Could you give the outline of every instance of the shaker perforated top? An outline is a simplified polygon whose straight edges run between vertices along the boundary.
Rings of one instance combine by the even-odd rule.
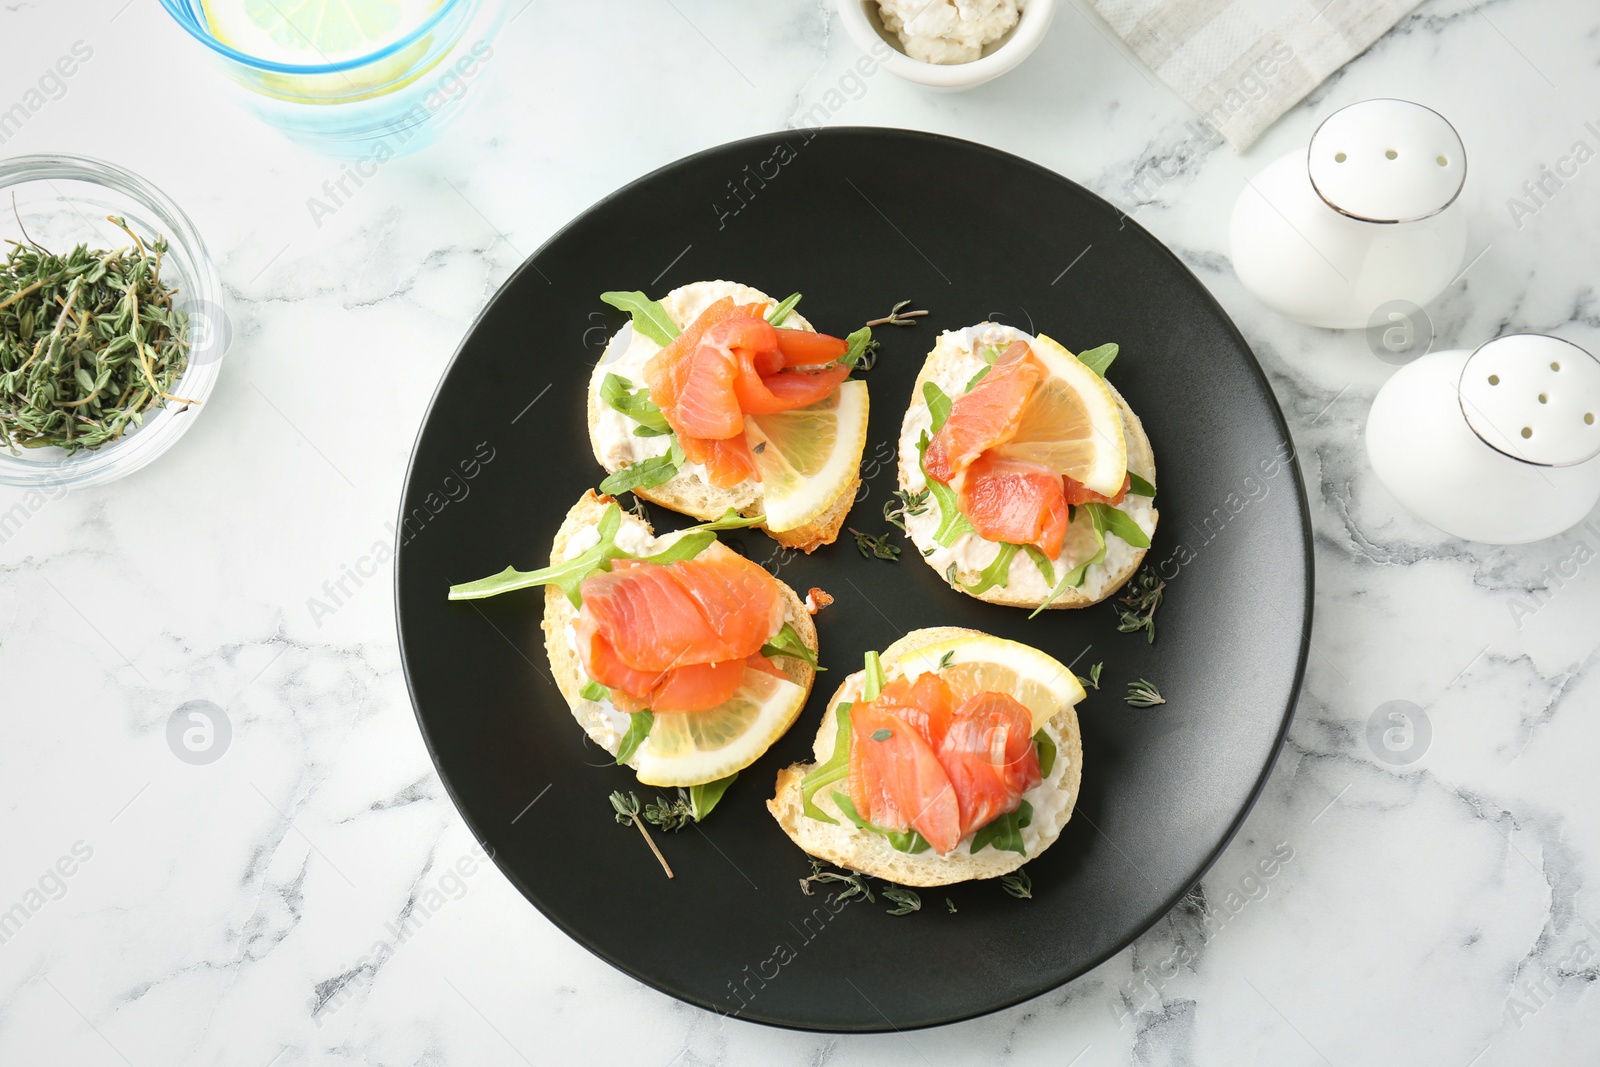
[[[1465,181],[1466,151],[1454,127],[1441,114],[1421,105],[1403,100],[1375,99],[1349,105],[1328,117],[1313,135],[1308,150],[1309,177],[1319,196],[1337,211],[1360,220],[1381,223],[1416,221],[1438,213],[1455,201]]]
[[[1566,466],[1588,461],[1600,453],[1600,361],[1581,347],[1559,338],[1534,334],[1517,334],[1490,341],[1475,351],[1464,364],[1459,388],[1462,410],[1471,428],[1491,447],[1525,462],[1553,466]]]

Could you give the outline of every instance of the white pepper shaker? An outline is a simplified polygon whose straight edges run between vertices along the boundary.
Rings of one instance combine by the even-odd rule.
[[[1465,219],[1457,201],[1466,177],[1466,154],[1458,134],[1445,118],[1427,107],[1403,100],[1375,99],[1347,106],[1324,120],[1305,149],[1280,158],[1247,183],[1236,204],[1229,229],[1234,270],[1247,289],[1280,313],[1309,325],[1345,329],[1367,327],[1381,308],[1401,302],[1423,307],[1450,285],[1463,266],[1466,244]]]
[[[1423,356],[1397,371],[1378,393],[1370,413],[1365,436],[1369,458],[1381,482],[1405,508],[1443,531],[1470,540],[1508,545],[1551,537],[1581,522],[1600,500],[1600,362],[1579,346],[1559,338],[1534,334],[1499,337],[1474,351],[1446,351]]]

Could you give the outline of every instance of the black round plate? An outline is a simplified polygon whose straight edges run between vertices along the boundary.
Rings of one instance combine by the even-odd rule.
[[[1291,716],[1309,644],[1313,557],[1303,487],[1282,416],[1248,347],[1214,299],[1171,253],[1111,205],[1051,171],[988,147],[913,131],[842,128],[775,133],[707,150],[648,175],[601,202],[549,241],[504,285],[467,336],[439,388],[414,449],[402,509],[396,604],[405,670],[421,728],[441,777],[465,819],[511,881],[560,928],[608,962],[673,997],[753,1021],[824,1031],[874,1031],[935,1025],[994,1011],[1070,981],[1121,949],[1179,902],[1230,839],[1262,786]],[[894,447],[916,373],[939,332],[989,318],[1051,335],[1074,351],[1115,340],[1122,350],[1109,376],[1141,415],[1157,454],[1161,523],[1147,561],[1169,579],[1154,641],[1119,632],[1112,604],[1036,617],[954,594],[908,545],[899,562],[862,557],[850,535],[810,556],[779,556],[761,532],[739,531],[724,538],[802,592],[816,585],[838,597],[818,618],[824,673],[799,723],[739,779],[706,824],[657,837],[677,876],[668,882],[636,832],[615,823],[607,794],[619,788],[654,795],[585,739],[548,674],[537,590],[476,602],[447,602],[447,586],[504,569],[542,567],[565,510],[601,477],[587,438],[583,399],[591,365],[624,317],[598,301],[601,291],[641,289],[655,296],[690,280],[738,279],[775,295],[803,291],[802,311],[820,330],[842,335],[907,298],[931,313],[914,328],[881,328],[862,495],[847,524],[874,535],[889,529],[881,510],[896,486]],[[1086,763],[1077,811],[1056,845],[1028,865],[1033,899],[1015,899],[992,881],[921,891],[921,911],[896,918],[877,903],[802,895],[808,862],[764,809],[780,767],[807,758],[827,698],[845,675],[910,629],[943,624],[964,625],[1041,647],[1083,673],[1102,660],[1101,688],[1079,706]],[[1152,680],[1168,703],[1145,711],[1122,702],[1129,681]],[[693,521],[652,507],[658,532]]]

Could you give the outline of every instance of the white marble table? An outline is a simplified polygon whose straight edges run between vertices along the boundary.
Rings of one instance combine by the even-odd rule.
[[[1409,96],[1447,113],[1470,147],[1471,268],[1432,309],[1439,346],[1470,346],[1512,328],[1553,332],[1600,351],[1600,162],[1586,162],[1538,205],[1521,188],[1583,143],[1600,150],[1600,13],[1586,0],[1431,0],[1240,156],[1218,143],[1072,0],[1037,54],[1015,73],[967,95],[929,95],[881,73],[854,92],[842,78],[857,54],[823,1],[613,0],[604,6],[540,1],[504,32],[475,108],[436,148],[386,165],[331,216],[315,220],[306,205],[340,167],[293,147],[232,109],[196,47],[148,0],[9,0],[0,7],[0,109],[21,98],[49,63],[82,40],[93,57],[1,147],[4,155],[60,148],[118,160],[174,195],[204,231],[230,294],[235,343],[200,425],[155,466],[113,486],[53,499],[5,528],[0,556],[0,910],[24,906],[0,947],[0,1063],[21,1065],[670,1063],[1391,1064],[1451,1066],[1596,1062],[1600,1001],[1588,993],[1600,956],[1600,828],[1596,827],[1600,627],[1600,525],[1537,545],[1503,550],[1446,539],[1401,514],[1370,474],[1359,443],[1368,403],[1392,369],[1362,337],[1299,328],[1267,312],[1239,287],[1226,256],[1226,217],[1246,176],[1304,140],[1330,109],[1368,96]],[[405,461],[432,387],[470,319],[524,255],[597,197],[656,166],[712,144],[788,125],[842,86],[831,122],[913,126],[981,140],[1048,165],[1110,198],[1175,249],[1232,313],[1264,364],[1293,429],[1310,489],[1318,563],[1314,656],[1287,747],[1246,827],[1202,884],[1213,918],[1185,906],[1092,975],[1011,1011],[938,1031],[839,1039],[722,1020],[638,985],[564,937],[488,866],[469,863],[473,845],[425,755],[397,663],[389,568],[355,585],[330,615],[309,602],[390,538]],[[168,717],[191,699],[223,708],[233,731],[225,759],[191,767],[168,749]],[[1394,699],[1425,709],[1432,743],[1395,756],[1368,741],[1369,720]],[[402,942],[388,931],[409,905],[427,916]],[[1268,880],[1251,874],[1273,851],[1293,853]],[[358,966],[377,942],[393,945],[378,968]],[[0,492],[0,516],[23,498]]]

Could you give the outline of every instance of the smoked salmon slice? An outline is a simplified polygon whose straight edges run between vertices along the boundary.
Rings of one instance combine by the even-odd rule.
[[[1019,806],[1021,794],[1041,782],[1037,753],[1032,740],[1032,719],[1028,708],[1007,694],[984,692],[973,695],[956,710],[937,755],[958,798],[961,832],[965,835]]]
[[[624,711],[687,712],[705,710],[726,701],[738,687],[751,658],[763,659],[759,650],[783,623],[783,595],[776,581],[764,569],[715,542],[696,558],[662,565],[633,560],[615,560],[612,571],[592,574],[581,585],[582,606],[575,626],[580,656],[587,676],[612,690],[614,704]]]
[[[1114,506],[1122,502],[1131,488],[1131,477],[1125,476],[1122,488],[1114,497],[1108,497],[1090,490],[1081,483],[1069,477],[1062,476],[1065,500],[1070,506],[1093,502],[1106,503]]]
[[[959,483],[958,505],[979,535],[989,540],[1036,546],[1048,557],[1055,558],[1061,551],[1069,520],[1063,477],[1048,466],[1030,461],[1006,459],[986,451],[969,465]]]
[[[858,814],[877,827],[892,830],[916,829],[939,853],[949,853],[966,835],[1020,806],[1022,794],[1042,781],[1032,737],[1032,718],[1028,708],[1007,694],[980,692],[954,708],[951,689],[932,671],[910,682],[900,678],[884,687],[876,701],[855,703],[851,712],[851,742],[848,789]]]
[[[1023,341],[1014,341],[997,359],[991,370],[968,392],[956,399],[943,425],[929,443],[924,461],[928,475],[949,485],[984,451],[1004,443],[1014,435],[1021,420],[1023,406],[1036,385],[1048,376],[1048,372]]]
[[[754,456],[749,447],[745,436],[743,432],[734,437],[724,440],[678,437],[687,459],[705,467],[712,483],[725,488],[732,487],[751,477],[759,478]]]
[[[848,350],[848,342],[840,338],[798,329],[776,330],[777,346],[782,356],[782,366],[793,367],[815,366],[834,363]]]
[[[645,377],[652,399],[672,427],[688,460],[704,465],[712,484],[729,488],[759,474],[744,433],[744,416],[773,414],[808,406],[829,397],[849,374],[851,367],[835,362],[849,347],[842,339],[801,331],[775,328],[763,318],[764,304],[735,306],[729,297],[714,303],[646,364]]]
[[[935,752],[917,730],[891,711],[863,703],[852,710],[852,772],[859,757],[862,771],[851,776],[852,788],[860,781],[865,788],[856,809],[862,817],[885,829],[915,829],[940,853],[949,853],[960,841],[960,810],[957,795]]]
[[[1093,502],[1120,503],[1132,482],[1125,477],[1122,491],[1110,498],[1092,491],[1048,465],[1006,454],[1005,445],[1017,434],[1025,408],[1036,387],[1048,377],[1048,371],[1023,340],[1013,341],[978,384],[954,401],[944,424],[929,442],[923,459],[927,475],[956,489],[958,506],[980,536],[991,541],[1034,546],[1052,559],[1060,555],[1069,523],[1069,506]]]
[[[681,395],[686,387],[688,375],[694,365],[690,359],[698,348],[701,338],[710,328],[744,310],[735,306],[731,297],[724,297],[711,305],[687,326],[667,345],[648,361],[645,367],[645,380],[650,389],[652,402],[665,412],[669,407],[675,408]]]
[[[937,750],[949,728],[954,707],[953,695],[948,685],[934,672],[925,672],[912,683],[901,677],[883,688],[874,706],[891,711],[914,728],[933,749]]]

